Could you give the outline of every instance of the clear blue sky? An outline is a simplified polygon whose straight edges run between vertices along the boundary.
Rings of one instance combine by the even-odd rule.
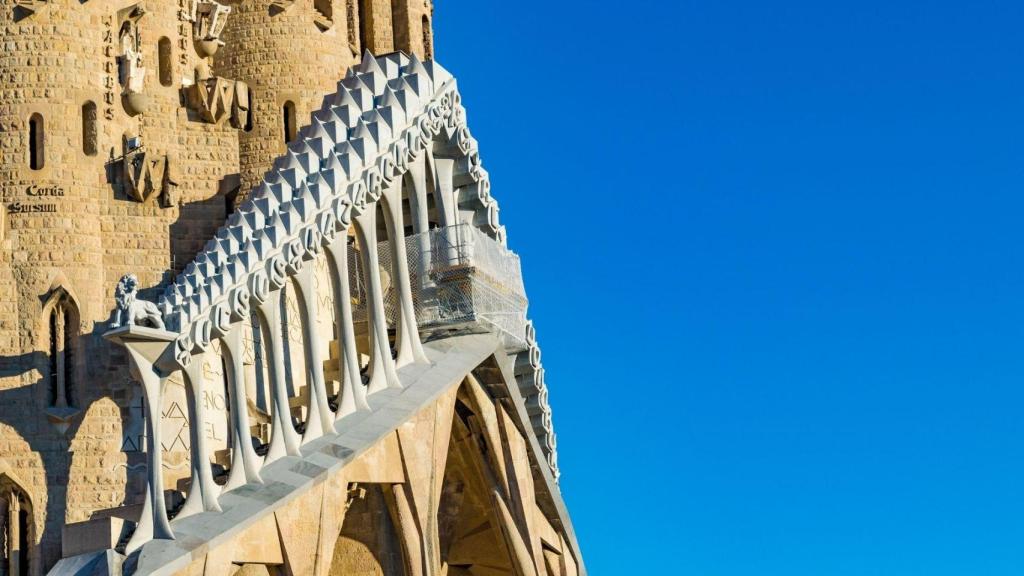
[[[584,1],[436,0],[437,56],[457,76],[513,249],[519,252],[545,361],[563,472],[562,485],[592,576],[647,574],[718,576],[1007,576],[1024,574],[1024,102],[1024,2],[1006,1]]]

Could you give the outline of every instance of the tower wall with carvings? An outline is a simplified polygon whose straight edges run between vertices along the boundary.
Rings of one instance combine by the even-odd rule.
[[[123,355],[103,341],[118,278],[131,271],[145,287],[161,283],[178,262],[188,262],[227,216],[226,193],[237,187],[238,133],[227,121],[209,122],[188,105],[185,90],[202,58],[195,49],[187,2],[16,2],[0,1],[0,37],[5,47],[0,61],[0,343],[0,472],[15,479],[32,503],[29,563],[32,574],[42,573],[60,557],[62,524],[88,519],[95,511],[138,503],[131,477],[142,461],[136,432],[141,412]],[[58,372],[63,376],[63,403],[57,401],[54,384]],[[135,76],[126,58],[134,57]]]
[[[324,95],[332,93],[348,68],[358,63],[364,49],[378,55],[400,49],[423,57],[432,52],[432,38],[429,34],[432,7],[428,0],[249,0],[232,3],[233,13],[224,32],[227,45],[216,57],[217,74],[248,82],[254,89],[253,127],[240,133],[240,172],[243,192],[258,184],[274,159],[283,153],[288,136],[310,122],[310,113],[320,107]],[[396,44],[396,36],[403,40]]]
[[[142,287],[157,287],[180,271],[228,217],[237,196],[258,182],[274,157],[283,151],[288,130],[297,131],[366,47],[378,54],[400,49],[423,57],[432,57],[429,0],[231,0],[217,4],[208,0],[0,0],[0,161],[0,472],[21,487],[31,501],[30,574],[43,574],[60,558],[62,525],[89,519],[98,511],[141,503],[141,402],[122,353],[100,337],[108,329],[118,278],[135,273]],[[285,127],[285,103],[290,103],[290,124]]]

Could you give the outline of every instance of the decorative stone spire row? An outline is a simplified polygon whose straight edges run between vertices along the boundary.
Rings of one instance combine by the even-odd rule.
[[[455,81],[440,65],[397,53],[376,58],[367,52],[359,68],[351,70],[335,94],[326,98],[327,105],[313,114],[313,122],[303,128],[261,183],[161,297],[160,304],[170,324],[202,342],[213,312],[220,305],[239,301],[242,291],[258,297],[269,283],[283,281],[289,265],[294,268],[313,255],[310,250],[329,241],[342,225],[347,229],[353,219],[369,209],[398,177],[407,172],[435,138],[442,140],[438,155],[458,155],[452,162],[452,179],[441,184],[453,188],[460,184],[459,204],[477,205],[496,216],[475,141],[469,134]],[[495,217],[485,216],[488,233],[503,238],[503,231]],[[449,215],[458,215],[458,206],[450,206]]]

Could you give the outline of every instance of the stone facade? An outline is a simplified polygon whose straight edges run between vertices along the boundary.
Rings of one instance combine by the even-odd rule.
[[[138,387],[128,375],[126,353],[99,337],[109,328],[117,280],[131,271],[144,287],[162,286],[182,270],[285,148],[285,141],[299,128],[366,48],[379,53],[400,49],[426,58],[432,51],[430,31],[431,6],[423,0],[250,0],[216,3],[205,0],[34,0],[1,0],[0,9],[0,195],[0,499],[18,504],[26,546],[9,545],[26,574],[44,574],[61,556],[63,525],[93,519],[99,511],[140,505],[144,462],[136,433],[142,413]]]

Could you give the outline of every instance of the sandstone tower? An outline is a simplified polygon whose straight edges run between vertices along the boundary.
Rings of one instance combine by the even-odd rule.
[[[173,276],[201,248],[234,207],[240,190],[251,189],[314,109],[365,49],[381,54],[398,49],[430,58],[430,0],[237,0],[220,4],[204,0],[1,0],[0,13],[2,105],[0,109],[0,501],[20,521],[9,529],[15,559],[6,569],[37,575],[45,573],[61,557],[61,526],[90,518],[98,510],[138,504],[139,446],[128,430],[139,427],[140,403],[127,372],[124,353],[98,337],[110,316],[117,278],[133,271],[143,286],[158,286]]]

